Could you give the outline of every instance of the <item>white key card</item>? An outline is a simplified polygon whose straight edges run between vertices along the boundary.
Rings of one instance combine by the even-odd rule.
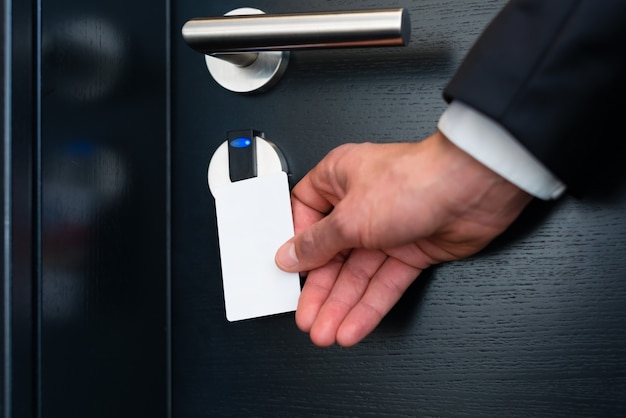
[[[213,192],[215,199],[226,315],[229,322],[295,311],[300,293],[300,282],[298,273],[287,273],[279,270],[274,261],[275,253],[282,244],[293,236],[294,232],[287,174],[282,171],[222,185]]]

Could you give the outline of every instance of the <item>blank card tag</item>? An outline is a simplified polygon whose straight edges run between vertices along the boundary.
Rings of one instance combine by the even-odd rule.
[[[288,182],[286,173],[282,171],[222,185],[214,191],[226,313],[229,322],[294,311],[300,294],[300,282],[298,273],[288,273],[281,271],[275,264],[274,259],[277,249],[294,234]]]

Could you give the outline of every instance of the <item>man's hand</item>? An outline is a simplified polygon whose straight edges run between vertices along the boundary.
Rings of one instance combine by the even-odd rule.
[[[440,134],[436,133],[422,142],[385,144],[346,144],[332,151],[295,186],[291,195],[296,235],[278,250],[275,261],[282,270],[293,272],[309,272],[296,311],[296,324],[319,346],[327,346],[337,343],[343,346],[353,346],[372,331],[421,272],[433,264],[468,257],[479,251],[511,224],[531,199],[529,195],[479,163]]]

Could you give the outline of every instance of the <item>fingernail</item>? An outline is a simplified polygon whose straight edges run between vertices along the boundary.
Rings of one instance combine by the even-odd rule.
[[[296,255],[295,246],[292,242],[288,242],[281,247],[278,251],[276,257],[276,261],[277,265],[281,268],[288,269],[292,269],[298,265],[299,261]]]

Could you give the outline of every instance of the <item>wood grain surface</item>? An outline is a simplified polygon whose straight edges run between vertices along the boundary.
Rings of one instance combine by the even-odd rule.
[[[295,326],[292,314],[237,323],[225,321],[213,203],[206,184],[206,167],[212,154],[230,129],[252,128],[264,131],[286,154],[294,183],[331,149],[344,142],[416,141],[432,133],[445,104],[440,93],[471,45],[505,1],[282,1],[258,0],[246,5],[274,12],[358,9],[402,6],[410,10],[413,28],[411,42],[407,48],[294,52],[285,76],[273,90],[261,95],[238,95],[225,91],[212,80],[199,56],[175,37],[173,44],[173,340],[173,417],[227,416],[264,417],[563,416],[619,416],[626,412],[626,186],[603,198],[574,199],[568,196],[555,203],[534,202],[511,229],[480,254],[468,260],[441,265],[424,272],[378,328],[355,348],[315,348]],[[200,2],[188,0],[174,3],[174,28],[193,16],[223,14],[233,7],[226,1]]]

